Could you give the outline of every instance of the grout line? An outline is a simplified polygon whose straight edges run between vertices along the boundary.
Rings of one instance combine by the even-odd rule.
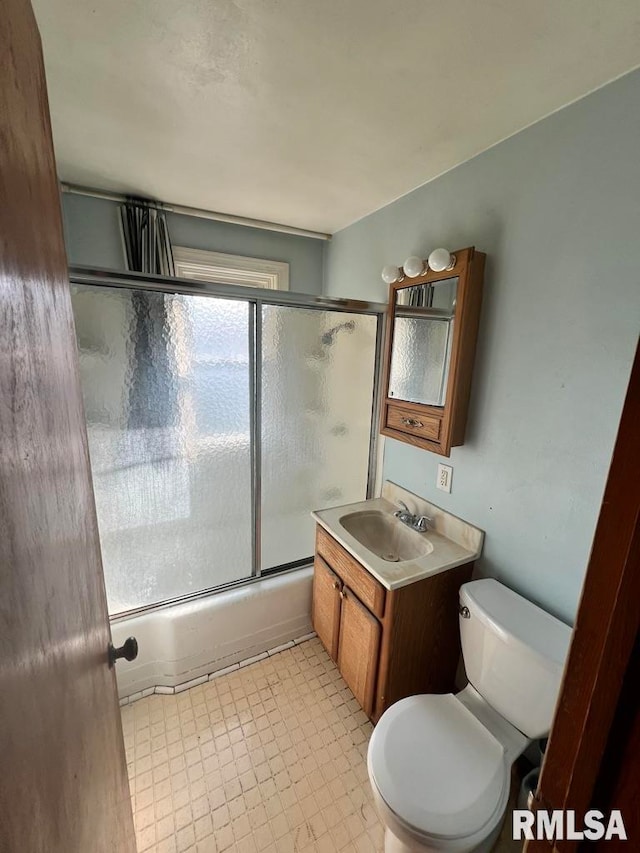
[[[181,683],[177,685],[173,688],[174,693],[177,694],[187,690],[205,683],[208,681],[208,675],[206,674],[201,676],[200,676]]]
[[[306,634],[299,638],[293,640],[293,642],[296,646],[300,644],[316,637],[316,633],[317,632],[313,631],[307,634]]]
[[[208,675],[208,680],[210,681],[222,676],[226,675],[230,673],[239,669],[240,665],[239,663],[236,663],[227,667],[213,672]]]
[[[316,631],[312,631],[302,636],[224,668],[180,683],[174,686],[157,685],[118,699],[121,707],[131,704],[139,699],[144,698],[152,694],[165,695],[174,695],[235,671],[266,659],[317,637]]]
[[[293,640],[273,648],[267,651],[268,656],[272,656],[289,648],[293,648],[295,644]]]
[[[239,667],[242,668],[250,665],[264,659],[268,657],[268,652],[264,652],[239,662]]]

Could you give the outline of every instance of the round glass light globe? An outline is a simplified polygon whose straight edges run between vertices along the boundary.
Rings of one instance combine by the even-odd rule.
[[[411,256],[404,261],[403,270],[406,275],[411,278],[419,276],[424,272],[425,266],[424,260],[417,256]]]
[[[428,258],[428,265],[433,271],[438,272],[448,269],[452,264],[452,257],[448,250],[441,248],[437,248],[431,252]]]
[[[387,284],[391,284],[397,281],[400,277],[400,271],[398,267],[391,265],[386,265],[382,270],[381,274],[382,278]]]

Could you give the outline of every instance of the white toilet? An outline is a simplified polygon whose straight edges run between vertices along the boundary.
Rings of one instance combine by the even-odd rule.
[[[483,579],[462,585],[460,592],[460,626],[463,656],[469,684],[458,694],[412,696],[395,703],[383,714],[373,732],[368,751],[368,771],[378,812],[385,826],[385,853],[408,853],[412,851],[490,851],[500,832],[510,793],[511,765],[532,740],[547,735],[550,728],[571,633],[568,626],[493,579]]]

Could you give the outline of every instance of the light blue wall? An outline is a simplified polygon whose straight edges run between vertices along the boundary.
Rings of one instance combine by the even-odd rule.
[[[326,253],[326,294],[387,301],[387,290],[380,278],[381,267],[442,245],[451,249],[473,245],[488,254],[483,308],[466,444],[452,451],[453,491],[451,496],[435,489],[438,456],[387,438],[383,475],[485,529],[487,538],[480,571],[498,578],[569,622],[575,615],[640,326],[640,74],[636,71],[506,141],[335,235]]]
[[[321,293],[324,241],[170,213],[167,218],[171,240],[175,245],[290,263],[290,290],[303,293]],[[115,269],[124,269],[124,256],[118,221],[117,203],[84,196],[63,194],[63,208],[67,253],[70,264],[98,266]]]

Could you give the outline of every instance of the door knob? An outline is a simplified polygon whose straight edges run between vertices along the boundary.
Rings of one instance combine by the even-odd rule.
[[[109,667],[113,667],[117,659],[123,658],[128,661],[132,661],[138,656],[138,644],[135,637],[129,637],[120,647],[116,648],[113,643],[109,643],[108,650],[108,655]]]

